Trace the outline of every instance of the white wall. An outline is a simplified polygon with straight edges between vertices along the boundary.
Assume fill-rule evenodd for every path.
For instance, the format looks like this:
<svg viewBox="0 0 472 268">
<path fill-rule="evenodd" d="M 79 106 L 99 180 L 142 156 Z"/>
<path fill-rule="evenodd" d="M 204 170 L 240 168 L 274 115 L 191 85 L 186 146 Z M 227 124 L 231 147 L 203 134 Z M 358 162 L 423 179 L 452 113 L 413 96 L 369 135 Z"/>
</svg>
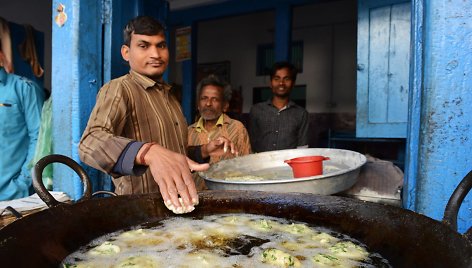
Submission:
<svg viewBox="0 0 472 268">
<path fill-rule="evenodd" d="M 275 19 L 275 12 L 264 12 L 201 23 L 199 24 L 198 47 L 198 63 L 206 63 L 227 60 L 231 62 L 231 76 L 230 78 L 233 88 L 242 88 L 243 92 L 243 111 L 248 113 L 252 100 L 252 88 L 260 86 L 268 86 L 269 82 L 266 76 L 256 76 L 256 52 L 258 44 L 265 44 L 272 43 L 273 37 L 273 26 Z"/>
<path fill-rule="evenodd" d="M 50 90 L 51 88 L 51 58 L 52 36 L 52 0 L 0 0 L 0 17 L 2 17 L 8 21 L 18 24 L 31 24 L 35 29 L 44 33 L 44 64 L 43 68 L 45 72 L 44 75 L 44 87 Z"/>
<path fill-rule="evenodd" d="M 307 84 L 307 110 L 312 113 L 335 112 L 348 112 L 355 113 L 356 93 L 356 64 L 357 16 L 355 0 L 345 0 L 319 4 L 308 5 L 294 8 L 293 13 L 293 40 L 302 40 L 304 44 L 304 61 L 303 72 L 297 77 L 297 84 Z M 248 112 L 252 104 L 252 89 L 256 87 L 267 86 L 269 82 L 267 77 L 256 76 L 256 50 L 258 45 L 273 42 L 274 34 L 275 12 L 270 11 L 256 13 L 203 22 L 199 22 L 198 35 L 198 63 L 205 63 L 227 61 L 231 61 L 231 83 L 234 88 L 243 88 L 243 112 Z M 170 80 L 178 83 L 182 81 L 179 64 L 173 65 L 177 67 L 171 71 Z"/>
<path fill-rule="evenodd" d="M 307 84 L 307 111 L 312 112 L 348 112 L 355 113 L 356 109 L 356 59 L 357 25 L 356 1 L 346 0 L 296 7 L 293 11 L 293 29 L 292 40 L 304 40 L 304 71 L 299 76 L 297 83 Z"/>
</svg>

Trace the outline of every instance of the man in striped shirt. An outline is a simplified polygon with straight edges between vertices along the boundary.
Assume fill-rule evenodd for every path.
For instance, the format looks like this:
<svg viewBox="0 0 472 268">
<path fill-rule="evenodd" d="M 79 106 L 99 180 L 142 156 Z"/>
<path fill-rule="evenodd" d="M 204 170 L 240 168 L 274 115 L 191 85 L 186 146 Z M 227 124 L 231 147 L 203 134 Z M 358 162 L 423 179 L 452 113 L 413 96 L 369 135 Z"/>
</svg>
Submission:
<svg viewBox="0 0 472 268">
<path fill-rule="evenodd" d="M 124 43 L 121 49 L 122 58 L 130 64 L 130 73 L 112 80 L 103 86 L 98 94 L 96 104 L 91 114 L 79 145 L 79 155 L 83 162 L 97 169 L 112 175 L 116 193 L 121 194 L 134 194 L 160 192 L 167 207 L 173 207 L 177 213 L 190 212 L 199 201 L 194 181 L 191 175 L 191 170 L 202 171 L 208 168 L 208 164 L 199 164 L 186 157 L 187 149 L 187 124 L 178 101 L 170 92 L 171 87 L 163 81 L 163 75 L 168 65 L 169 55 L 164 29 L 158 21 L 150 17 L 140 16 L 130 21 L 124 29 Z M 227 139 L 221 137 L 200 147 L 192 147 L 196 160 L 205 158 L 212 154 L 223 154 L 224 149 L 236 153 L 233 144 Z"/>
<path fill-rule="evenodd" d="M 195 123 L 189 126 L 188 139 L 188 145 L 193 146 L 205 144 L 219 137 L 226 137 L 233 143 L 239 155 L 246 155 L 251 153 L 251 147 L 247 130 L 241 122 L 231 118 L 225 113 L 228 109 L 232 94 L 230 85 L 215 75 L 209 75 L 203 79 L 197 86 L 197 108 L 201 117 Z M 211 156 L 209 163 L 212 164 L 224 159 L 229 159 L 236 156 L 228 152 L 219 156 Z"/>
</svg>

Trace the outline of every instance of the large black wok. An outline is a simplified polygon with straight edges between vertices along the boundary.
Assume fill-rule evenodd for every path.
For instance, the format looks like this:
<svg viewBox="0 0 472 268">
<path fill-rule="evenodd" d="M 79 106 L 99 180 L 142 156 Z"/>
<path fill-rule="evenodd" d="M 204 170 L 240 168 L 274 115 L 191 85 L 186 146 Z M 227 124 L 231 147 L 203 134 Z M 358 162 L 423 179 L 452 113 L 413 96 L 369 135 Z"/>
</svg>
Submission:
<svg viewBox="0 0 472 268">
<path fill-rule="evenodd" d="M 332 196 L 322 196 L 298 193 L 280 193 L 245 191 L 208 191 L 200 193 L 200 203 L 194 211 L 183 217 L 192 217 L 220 213 L 235 212 L 254 213 L 281 217 L 324 226 L 351 236 L 365 243 L 371 250 L 379 253 L 389 260 L 394 267 L 472 267 L 472 233 L 470 229 L 466 234 L 462 235 L 455 230 L 457 215 L 460 204 L 472 186 L 472 172 L 466 176 L 452 196 L 446 209 L 445 218 L 443 223 L 410 211 L 391 206 Z M 66 256 L 100 235 L 138 224 L 176 216 L 164 207 L 161 197 L 153 194 L 90 199 L 90 185 L 86 184 L 83 199 L 74 204 L 63 204 L 54 200 L 41 183 L 41 176 L 34 176 L 36 191 L 51 208 L 28 216 L 14 222 L 0 230 L 0 258 L 2 267 L 56 267 Z M 87 176 L 78 164 L 63 156 L 53 155 L 42 159 L 36 164 L 35 174 L 41 174 L 44 167 L 51 162 L 60 162 L 71 166 L 81 177 L 84 182 L 88 181 Z"/>
</svg>

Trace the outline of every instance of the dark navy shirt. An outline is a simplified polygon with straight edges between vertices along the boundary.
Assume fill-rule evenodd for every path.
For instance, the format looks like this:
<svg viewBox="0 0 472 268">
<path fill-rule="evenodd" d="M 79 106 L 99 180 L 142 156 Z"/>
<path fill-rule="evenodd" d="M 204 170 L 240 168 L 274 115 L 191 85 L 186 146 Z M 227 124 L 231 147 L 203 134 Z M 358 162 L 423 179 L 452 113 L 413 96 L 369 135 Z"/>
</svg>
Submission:
<svg viewBox="0 0 472 268">
<path fill-rule="evenodd" d="M 253 152 L 260 152 L 287 149 L 291 149 L 308 145 L 308 113 L 305 109 L 290 100 L 286 107 L 280 110 L 272 104 L 271 98 L 267 101 L 256 104 L 251 108 L 249 119 L 249 133 Z"/>
</svg>

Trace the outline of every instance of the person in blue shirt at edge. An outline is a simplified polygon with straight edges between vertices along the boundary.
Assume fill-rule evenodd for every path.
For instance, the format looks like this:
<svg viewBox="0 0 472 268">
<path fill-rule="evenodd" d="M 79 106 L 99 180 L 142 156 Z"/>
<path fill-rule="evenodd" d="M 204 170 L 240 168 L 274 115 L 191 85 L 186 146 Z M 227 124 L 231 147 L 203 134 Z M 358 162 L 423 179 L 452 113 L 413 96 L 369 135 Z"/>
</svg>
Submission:
<svg viewBox="0 0 472 268">
<path fill-rule="evenodd" d="M 43 104 L 45 100 L 45 91 L 32 81 L 28 79 L 14 74 L 8 73 L 4 67 L 5 56 L 0 49 L 0 144 L 1 148 L 0 163 L 0 200 L 10 200 L 29 196 L 32 192 L 32 183 L 31 172 L 28 166 L 34 154 L 38 136 L 41 120 L 41 113 Z"/>
<path fill-rule="evenodd" d="M 297 74 L 297 70 L 295 66 L 288 62 L 276 62 L 272 67 L 270 73 L 270 86 L 272 90 L 272 97 L 266 101 L 253 105 L 250 111 L 248 129 L 253 152 L 259 152 L 288 149 L 301 148 L 308 148 L 308 112 L 302 107 L 290 100 L 290 94 L 295 84 Z"/>
</svg>

